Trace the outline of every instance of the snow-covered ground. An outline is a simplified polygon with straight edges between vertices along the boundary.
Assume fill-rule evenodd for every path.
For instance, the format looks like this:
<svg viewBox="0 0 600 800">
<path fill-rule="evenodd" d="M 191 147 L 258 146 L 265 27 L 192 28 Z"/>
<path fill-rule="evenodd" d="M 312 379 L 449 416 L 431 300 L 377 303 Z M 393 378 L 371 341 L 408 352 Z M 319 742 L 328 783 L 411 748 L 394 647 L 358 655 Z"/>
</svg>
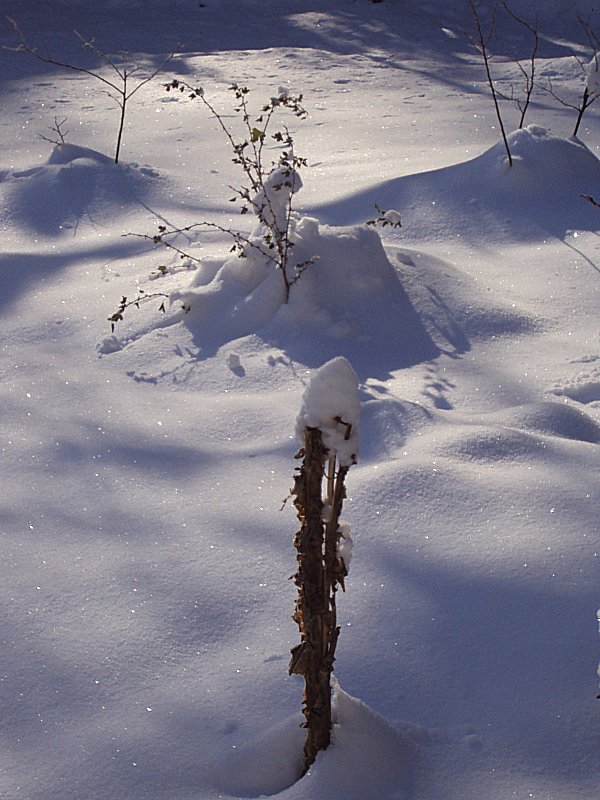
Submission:
<svg viewBox="0 0 600 800">
<path fill-rule="evenodd" d="M 283 800 L 594 800 L 598 797 L 600 714 L 598 691 L 600 360 L 600 209 L 580 196 L 600 197 L 600 122 L 593 104 L 573 141 L 576 112 L 537 89 L 523 131 L 511 102 L 501 101 L 514 163 L 509 169 L 466 2 L 382 0 L 175 0 L 169 3 L 6 0 L 2 10 L 15 19 L 31 44 L 109 76 L 109 68 L 81 50 L 74 28 L 111 55 L 127 49 L 148 69 L 177 45 L 179 53 L 164 73 L 131 98 L 119 166 L 112 163 L 118 114 L 97 79 L 40 63 L 27 54 L 0 49 L 0 195 L 2 466 L 0 534 L 0 797 L 7 800 L 207 800 L 275 795 Z M 347 357 L 361 382 L 360 459 L 348 474 L 345 512 L 354 542 L 351 572 L 340 597 L 333 742 L 302 780 L 301 680 L 287 675 L 290 648 L 298 641 L 293 613 L 296 519 L 287 497 L 297 463 L 295 426 L 309 374 L 337 355 Z M 241 186 L 225 137 L 202 104 L 163 87 L 173 77 L 201 86 L 229 125 L 237 125 L 229 84 L 247 84 L 253 110 L 280 90 L 304 94 L 307 119 L 288 118 L 299 155 L 307 157 L 293 230 L 298 258 L 314 259 L 283 304 L 281 278 L 257 258 L 232 257 L 228 235 L 198 230 L 176 241 L 203 262 L 189 262 L 139 236 L 204 220 L 250 233 L 252 221 L 237 215 L 229 186 Z M 568 102 L 579 102 L 592 52 L 577 14 L 588 20 L 592 2 L 514 0 L 510 8 L 532 21 L 539 14 L 538 80 Z M 494 75 L 503 94 L 518 91 L 531 49 L 531 32 L 501 13 L 491 45 Z M 159 297 L 127 311 L 112 333 L 109 317 L 139 290 L 173 295 L 162 315 Z M 368 228 L 375 204 L 400 213 L 403 227 Z M 66 119 L 67 145 L 50 144 L 54 119 Z M 0 45 L 16 45 L 14 29 L 2 22 Z M 483 23 L 493 3 L 479 5 Z"/>
</svg>

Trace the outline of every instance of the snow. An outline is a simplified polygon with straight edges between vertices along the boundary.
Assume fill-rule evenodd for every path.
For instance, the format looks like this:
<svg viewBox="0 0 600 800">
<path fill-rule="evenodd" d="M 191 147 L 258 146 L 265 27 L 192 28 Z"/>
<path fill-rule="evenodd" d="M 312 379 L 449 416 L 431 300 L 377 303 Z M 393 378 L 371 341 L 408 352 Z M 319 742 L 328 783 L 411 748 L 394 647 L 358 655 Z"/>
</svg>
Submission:
<svg viewBox="0 0 600 800">
<path fill-rule="evenodd" d="M 337 549 L 337 556 L 342 559 L 347 573 L 349 572 L 352 556 L 352 552 L 353 542 L 350 533 L 350 524 L 342 520 L 341 520 L 338 527 L 341 537 L 338 542 Z"/>
<path fill-rule="evenodd" d="M 586 68 L 586 87 L 590 96 L 596 98 L 600 92 L 600 85 L 599 66 L 598 57 L 595 55 L 588 64 Z"/>
<path fill-rule="evenodd" d="M 384 212 L 383 216 L 385 221 L 394 226 L 401 226 L 401 215 L 396 210 L 391 209 Z"/>
<path fill-rule="evenodd" d="M 9 0 L 6 9 L 34 45 L 103 70 L 70 32 L 75 28 L 112 54 L 128 49 L 145 68 L 159 64 L 178 42 L 184 42 L 168 71 L 131 97 L 119 166 L 113 163 L 116 109 L 92 77 L 45 66 L 24 54 L 0 48 L 1 379 L 3 491 L 0 500 L 0 646 L 0 796 L 5 800 L 200 800 L 268 796 L 291 800 L 471 800 L 595 800 L 598 793 L 598 621 L 600 386 L 600 210 L 581 195 L 600 200 L 600 109 L 592 103 L 574 140 L 575 113 L 537 89 L 523 130 L 513 105 L 502 102 L 514 164 L 509 168 L 481 63 L 467 39 L 473 21 L 462 2 L 212 0 L 158 4 L 113 0 L 101 7 L 78 0 Z M 283 503 L 294 477 L 297 426 L 324 424 L 330 446 L 348 464 L 360 448 L 360 459 L 348 474 L 340 554 L 352 568 L 339 595 L 333 742 L 302 779 L 301 678 L 288 676 L 289 650 L 294 644 L 294 511 Z M 311 261 L 286 298 L 281 273 L 258 252 L 230 253 L 231 236 L 197 228 L 176 239 L 190 260 L 136 235 L 203 221 L 261 236 L 228 199 L 242 180 L 221 131 L 202 105 L 163 90 L 172 77 L 202 84 L 208 99 L 235 126 L 230 83 L 247 83 L 252 110 L 274 96 L 303 94 L 308 118 L 288 120 L 297 153 L 309 161 L 296 188 L 290 228 L 294 264 Z M 592 2 L 514 0 L 510 8 L 540 25 L 539 75 L 563 97 L 579 102 L 586 79 L 579 66 L 594 61 L 578 17 L 589 19 Z M 513 58 L 528 62 L 531 35 L 501 15 L 494 33 L 492 66 L 504 95 L 522 80 Z M 56 145 L 42 139 L 55 118 L 66 118 L 67 143 Z M 111 328 L 110 316 L 141 291 L 148 297 Z M 14 30 L 0 25 L 0 44 L 14 46 Z M 369 227 L 377 203 L 389 225 Z"/>
<path fill-rule="evenodd" d="M 251 207 L 256 210 L 264 224 L 269 226 L 269 229 L 284 232 L 287 227 L 286 223 L 291 194 L 296 194 L 302 187 L 302 179 L 296 170 L 285 167 L 276 167 L 265 180 L 263 188 L 251 199 Z"/>
<path fill-rule="evenodd" d="M 321 429 L 323 442 L 330 455 L 336 457 L 342 467 L 348 467 L 356 463 L 359 450 L 359 418 L 360 414 L 359 379 L 348 360 L 342 357 L 338 357 L 327 362 L 311 374 L 304 392 L 301 409 L 296 421 L 296 435 L 300 442 L 304 442 L 304 431 L 308 428 Z"/>
</svg>

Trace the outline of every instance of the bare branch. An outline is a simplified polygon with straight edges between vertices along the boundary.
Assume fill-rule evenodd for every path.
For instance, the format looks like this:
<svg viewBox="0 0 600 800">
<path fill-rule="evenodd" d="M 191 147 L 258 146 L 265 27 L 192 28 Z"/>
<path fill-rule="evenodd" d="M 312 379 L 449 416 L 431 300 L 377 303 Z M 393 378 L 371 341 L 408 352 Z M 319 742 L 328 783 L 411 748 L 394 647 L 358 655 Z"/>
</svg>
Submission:
<svg viewBox="0 0 600 800">
<path fill-rule="evenodd" d="M 510 17 L 529 31 L 534 38 L 532 50 L 529 59 L 529 70 L 526 70 L 517 59 L 516 63 L 525 78 L 525 102 L 523 103 L 518 99 L 514 101 L 520 113 L 519 128 L 523 128 L 526 114 L 529 107 L 532 95 L 535 87 L 536 65 L 536 59 L 539 46 L 539 36 L 537 14 L 533 24 L 522 18 L 512 11 L 507 2 L 503 0 L 503 6 L 505 10 Z"/>
<path fill-rule="evenodd" d="M 147 77 L 138 82 L 134 88 L 126 95 L 126 99 L 128 100 L 144 86 L 155 78 L 175 57 L 180 48 L 178 46 L 171 51 L 171 52 Z M 139 67 L 130 72 L 129 77 L 143 68 Z"/>
<path fill-rule="evenodd" d="M 47 44 L 45 46 L 45 54 L 30 45 L 16 21 L 9 17 L 8 19 L 19 39 L 19 45 L 14 48 L 6 48 L 15 52 L 25 52 L 42 62 L 53 66 L 87 75 L 99 81 L 108 88 L 104 90 L 117 105 L 119 109 L 119 122 L 117 131 L 114 161 L 118 164 L 125 119 L 127 102 L 135 93 L 155 77 L 175 56 L 176 49 L 171 52 L 150 74 L 143 78 L 137 80 L 133 88 L 129 88 L 131 77 L 142 71 L 142 67 L 134 62 L 130 62 L 125 54 L 121 54 L 121 65 L 115 59 L 95 45 L 94 41 L 88 39 L 78 31 L 74 31 L 75 36 L 81 41 L 82 46 L 103 62 L 116 75 L 114 79 L 107 78 L 98 71 L 53 57 Z"/>
<path fill-rule="evenodd" d="M 596 201 L 594 197 L 589 195 L 581 194 L 580 196 L 585 200 L 595 206 L 600 208 L 600 202 Z"/>
<path fill-rule="evenodd" d="M 126 309 L 132 306 L 139 308 L 142 303 L 157 297 L 163 298 L 159 310 L 164 313 L 166 312 L 165 301 L 170 295 L 160 292 L 146 293 L 143 289 L 139 289 L 137 294 L 132 300 L 125 296 L 122 297 L 117 309 L 108 319 L 111 324 L 111 332 L 114 333 L 116 323 L 123 320 L 123 315 Z"/>
<path fill-rule="evenodd" d="M 37 49 L 28 44 L 23 33 L 14 19 L 7 17 L 18 36 L 20 41 L 19 46 L 15 48 L 4 48 L 17 52 L 26 52 L 40 61 L 44 63 L 53 65 L 65 69 L 89 75 L 111 87 L 115 91 L 119 91 L 118 86 L 98 73 L 84 67 L 59 60 L 55 58 L 51 55 L 47 44 L 45 45 L 46 49 L 46 55 L 42 55 Z"/>
<path fill-rule="evenodd" d="M 596 54 L 597 54 L 600 49 L 600 39 L 593 28 L 589 16 L 587 20 L 578 15 L 578 20 L 586 35 L 591 50 Z"/>
<path fill-rule="evenodd" d="M 582 96 L 578 104 L 571 103 L 559 95 L 554 89 L 551 79 L 548 79 L 547 84 L 540 87 L 549 94 L 560 104 L 564 107 L 577 111 L 577 118 L 572 136 L 576 138 L 585 111 L 598 99 L 598 95 L 590 93 L 586 82 Z M 577 60 L 581 67 L 585 75 L 587 69 L 576 56 L 572 56 Z"/>
<path fill-rule="evenodd" d="M 483 58 L 487 79 L 501 132 L 502 137 L 507 155 L 509 166 L 512 167 L 513 161 L 505 130 L 499 105 L 498 98 L 491 72 L 490 59 L 488 48 L 495 27 L 497 7 L 495 5 L 493 17 L 487 36 L 484 33 L 479 15 L 477 9 L 473 0 L 468 0 L 477 30 L 477 46 Z"/>
<path fill-rule="evenodd" d="M 40 138 L 53 144 L 57 145 L 66 143 L 66 137 L 69 131 L 63 131 L 62 127 L 66 121 L 66 117 L 60 120 L 55 115 L 54 120 L 54 125 L 48 129 L 52 131 L 57 135 L 53 138 L 51 138 L 42 134 L 39 134 Z"/>
</svg>

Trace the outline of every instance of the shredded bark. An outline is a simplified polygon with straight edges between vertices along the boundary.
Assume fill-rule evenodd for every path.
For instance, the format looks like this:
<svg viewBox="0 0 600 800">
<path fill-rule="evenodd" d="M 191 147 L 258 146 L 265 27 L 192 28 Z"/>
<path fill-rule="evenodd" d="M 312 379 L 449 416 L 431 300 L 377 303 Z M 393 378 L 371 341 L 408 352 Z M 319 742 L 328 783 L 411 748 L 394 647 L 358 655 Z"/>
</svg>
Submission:
<svg viewBox="0 0 600 800">
<path fill-rule="evenodd" d="M 321 431 L 316 428 L 305 428 L 303 461 L 295 477 L 292 492 L 294 503 L 301 526 L 294 539 L 298 565 L 294 578 L 298 593 L 293 618 L 299 626 L 301 641 L 291 651 L 289 673 L 303 675 L 305 683 L 303 706 L 307 736 L 304 748 L 304 775 L 314 761 L 318 752 L 329 747 L 331 734 L 331 678 L 340 628 L 337 624 L 336 605 L 336 592 L 339 584 L 343 589 L 347 571 L 343 561 L 338 555 L 339 519 L 346 493 L 344 482 L 349 467 L 336 467 L 336 458 L 330 456 L 323 443 Z M 325 522 L 323 495 L 324 483 L 328 509 Z"/>
</svg>

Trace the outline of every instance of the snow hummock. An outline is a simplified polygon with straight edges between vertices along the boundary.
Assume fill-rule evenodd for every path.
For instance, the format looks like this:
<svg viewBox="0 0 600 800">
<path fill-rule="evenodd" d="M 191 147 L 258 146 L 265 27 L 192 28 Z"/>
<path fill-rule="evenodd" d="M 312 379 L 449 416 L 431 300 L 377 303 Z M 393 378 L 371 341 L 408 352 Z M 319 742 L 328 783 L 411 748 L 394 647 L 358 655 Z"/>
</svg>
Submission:
<svg viewBox="0 0 600 800">
<path fill-rule="evenodd" d="M 239 337 L 257 334 L 266 341 L 285 349 L 290 357 L 314 367 L 341 354 L 359 367 L 361 377 L 387 374 L 391 368 L 434 357 L 439 351 L 415 311 L 396 271 L 384 249 L 378 232 L 362 224 L 338 228 L 321 225 L 316 218 L 291 215 L 289 236 L 293 246 L 290 270 L 296 264 L 312 260 L 292 287 L 286 304 L 283 280 L 279 270 L 254 247 L 246 248 L 243 259 L 237 256 L 203 260 L 188 287 L 171 292 L 171 302 L 189 309 L 183 320 L 207 355 Z"/>
<path fill-rule="evenodd" d="M 322 431 L 324 444 L 331 455 L 337 456 L 341 466 L 349 466 L 355 463 L 358 457 L 360 401 L 358 393 L 359 379 L 349 362 L 343 357 L 338 357 L 329 361 L 311 374 L 303 396 L 302 406 L 296 421 L 296 436 L 302 442 L 305 428 L 317 428 Z"/>
<path fill-rule="evenodd" d="M 402 215 L 402 237 L 423 246 L 424 241 L 476 240 L 484 229 L 487 242 L 544 240 L 549 234 L 562 238 L 568 230 L 600 231 L 600 214 L 580 197 L 585 194 L 595 196 L 600 178 L 600 161 L 587 145 L 580 140 L 558 135 L 537 123 L 508 133 L 507 138 L 513 161 L 510 168 L 503 142 L 497 142 L 479 155 L 466 161 L 420 174 L 395 177 L 324 205 L 315 205 L 312 210 L 321 220 L 339 225 L 357 222 L 364 210 L 375 205 L 397 209 Z"/>
<path fill-rule="evenodd" d="M 421 753 L 418 743 L 419 733 L 408 726 L 406 732 L 401 732 L 366 704 L 342 689 L 335 680 L 332 704 L 332 715 L 334 722 L 332 733 L 332 743 L 326 751 L 319 754 L 311 769 L 301 780 L 278 796 L 282 800 L 308 800 L 316 797 L 331 800 L 365 800 L 369 798 L 384 798 L 388 800 L 409 800 L 414 796 L 415 774 Z"/>
<path fill-rule="evenodd" d="M 24 223 L 37 232 L 48 235 L 65 234 L 72 235 L 84 221 L 96 230 L 99 224 L 106 225 L 114 219 L 116 209 L 121 210 L 148 197 L 152 179 L 158 176 L 156 171 L 133 164 L 115 164 L 113 159 L 94 149 L 66 142 L 55 145 L 45 163 L 27 170 L 16 170 L 6 176 L 4 189 L 8 202 L 8 218 L 18 225 Z"/>
<path fill-rule="evenodd" d="M 67 164 L 80 159 L 85 159 L 105 165 L 113 165 L 115 161 L 105 154 L 87 147 L 67 142 L 63 142 L 55 145 L 47 161 L 49 165 Z"/>
</svg>

